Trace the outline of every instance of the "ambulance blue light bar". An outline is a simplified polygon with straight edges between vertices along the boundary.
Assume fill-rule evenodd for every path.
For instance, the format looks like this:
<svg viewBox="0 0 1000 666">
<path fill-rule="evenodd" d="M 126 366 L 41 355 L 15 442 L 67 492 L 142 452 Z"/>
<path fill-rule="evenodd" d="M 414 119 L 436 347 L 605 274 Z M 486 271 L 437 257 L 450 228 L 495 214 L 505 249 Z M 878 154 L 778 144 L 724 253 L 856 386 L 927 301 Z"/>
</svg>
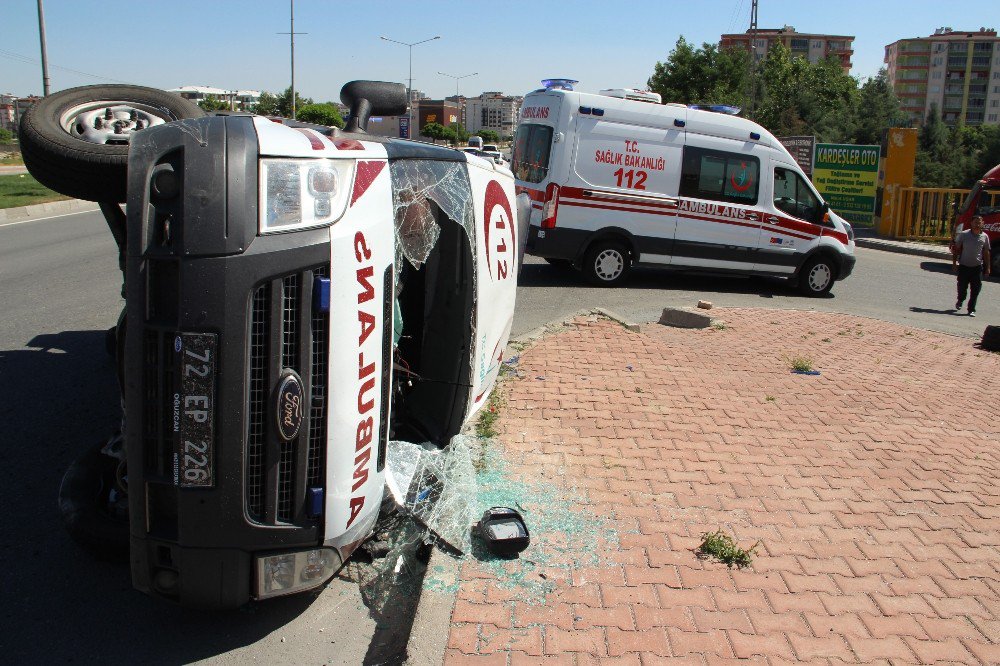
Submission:
<svg viewBox="0 0 1000 666">
<path fill-rule="evenodd" d="M 554 90 L 561 90 L 572 91 L 574 90 L 573 85 L 580 82 L 579 81 L 566 78 L 552 78 L 540 81 L 545 89 Z"/>
<path fill-rule="evenodd" d="M 708 111 L 730 115 L 738 115 L 741 111 L 741 107 L 730 105 L 700 105 L 697 104 L 693 105 L 688 105 L 688 108 Z"/>
</svg>

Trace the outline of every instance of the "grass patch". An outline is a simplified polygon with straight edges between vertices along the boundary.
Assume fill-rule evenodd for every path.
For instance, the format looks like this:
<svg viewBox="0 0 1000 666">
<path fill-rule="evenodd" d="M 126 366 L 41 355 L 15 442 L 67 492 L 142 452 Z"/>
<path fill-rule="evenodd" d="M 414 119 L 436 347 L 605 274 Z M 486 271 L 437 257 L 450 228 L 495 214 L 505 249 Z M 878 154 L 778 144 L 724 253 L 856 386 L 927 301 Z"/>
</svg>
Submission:
<svg viewBox="0 0 1000 666">
<path fill-rule="evenodd" d="M 0 166 L 23 166 L 23 160 L 21 157 L 20 153 L 16 153 L 12 156 L 0 158 Z"/>
<path fill-rule="evenodd" d="M 40 184 L 29 174 L 16 174 L 0 176 L 0 209 L 24 206 L 60 200 L 70 199 L 46 188 Z"/>
<path fill-rule="evenodd" d="M 715 532 L 701 534 L 702 541 L 696 552 L 699 558 L 713 557 L 726 564 L 730 567 L 742 568 L 750 565 L 760 543 L 760 540 L 748 549 L 741 548 L 733 538 L 720 529 Z"/>
<path fill-rule="evenodd" d="M 711 325 L 712 329 L 720 331 L 726 330 L 728 328 L 727 324 L 723 321 L 719 320 L 712 320 Z"/>
<path fill-rule="evenodd" d="M 793 370 L 801 372 L 809 372 L 813 370 L 813 362 L 810 358 L 803 356 L 796 356 L 788 359 L 788 363 Z"/>
<path fill-rule="evenodd" d="M 776 400 L 775 396 L 771 395 L 766 395 L 764 399 L 768 402 L 775 402 Z"/>
</svg>

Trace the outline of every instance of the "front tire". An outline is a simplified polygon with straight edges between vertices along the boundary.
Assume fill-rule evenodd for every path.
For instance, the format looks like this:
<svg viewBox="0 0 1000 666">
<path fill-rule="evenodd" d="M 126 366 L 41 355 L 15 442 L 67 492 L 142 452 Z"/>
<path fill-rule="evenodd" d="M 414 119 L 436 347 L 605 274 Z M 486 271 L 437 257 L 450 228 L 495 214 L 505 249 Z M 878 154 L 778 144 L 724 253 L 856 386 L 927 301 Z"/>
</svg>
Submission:
<svg viewBox="0 0 1000 666">
<path fill-rule="evenodd" d="M 606 287 L 616 286 L 622 283 L 631 269 L 632 262 L 630 253 L 626 247 L 620 243 L 609 241 L 600 241 L 591 246 L 586 255 L 583 269 L 589 281 L 594 285 Z"/>
<path fill-rule="evenodd" d="M 50 189 L 70 197 L 93 201 L 126 202 L 128 145 L 131 134 L 146 127 L 182 119 L 203 117 L 205 113 L 200 107 L 176 94 L 156 89 L 129 85 L 96 85 L 68 89 L 41 99 L 22 116 L 20 128 L 20 145 L 25 165 L 33 177 Z"/>
<path fill-rule="evenodd" d="M 814 297 L 826 295 L 831 289 L 836 278 L 837 272 L 836 267 L 832 260 L 824 256 L 817 256 L 807 261 L 800 270 L 798 285 L 800 292 L 807 296 Z"/>
<path fill-rule="evenodd" d="M 94 446 L 72 463 L 63 478 L 59 491 L 59 508 L 65 527 L 73 539 L 100 560 L 119 562 L 127 560 L 129 544 L 129 527 L 127 511 L 127 497 L 119 484 L 124 475 L 123 466 L 124 462 L 103 452 L 104 444 Z"/>
</svg>

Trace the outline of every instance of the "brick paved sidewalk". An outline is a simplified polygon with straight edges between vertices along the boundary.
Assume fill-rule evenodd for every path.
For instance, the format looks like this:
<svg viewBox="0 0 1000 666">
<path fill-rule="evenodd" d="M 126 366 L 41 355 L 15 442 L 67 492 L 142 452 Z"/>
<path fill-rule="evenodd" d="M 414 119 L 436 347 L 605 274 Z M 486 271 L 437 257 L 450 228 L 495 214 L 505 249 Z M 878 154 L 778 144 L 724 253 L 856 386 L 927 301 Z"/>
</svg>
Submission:
<svg viewBox="0 0 1000 666">
<path fill-rule="evenodd" d="M 967 340 L 844 315 L 740 308 L 711 312 L 726 322 L 725 329 L 686 330 L 650 325 L 635 334 L 608 320 L 586 320 L 543 339 L 520 356 L 521 377 L 508 382 L 509 401 L 500 425 L 505 454 L 518 481 L 534 479 L 562 494 L 585 520 L 610 526 L 610 536 L 547 555 L 568 536 L 536 529 L 546 507 L 524 505 L 536 527 L 531 548 L 506 568 L 527 570 L 547 587 L 528 586 L 525 574 L 506 586 L 484 562 L 466 561 L 454 611 L 445 663 L 658 663 L 672 656 L 691 663 L 716 663 L 735 658 L 781 663 L 795 661 L 1000 663 L 1000 452 L 1000 411 L 988 395 L 1000 387 L 1000 356 L 979 351 Z M 701 533 L 723 527 L 745 545 L 761 541 L 752 567 L 739 570 L 694 555 Z M 791 375 L 788 358 L 811 357 L 821 376 Z"/>
</svg>

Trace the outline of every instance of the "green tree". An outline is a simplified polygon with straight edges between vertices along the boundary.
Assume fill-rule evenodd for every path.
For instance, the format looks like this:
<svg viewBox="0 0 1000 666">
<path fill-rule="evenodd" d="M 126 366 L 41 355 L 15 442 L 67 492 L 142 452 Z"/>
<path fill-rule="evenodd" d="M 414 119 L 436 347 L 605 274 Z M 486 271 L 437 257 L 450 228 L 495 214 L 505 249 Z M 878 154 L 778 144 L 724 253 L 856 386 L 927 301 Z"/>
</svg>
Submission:
<svg viewBox="0 0 1000 666">
<path fill-rule="evenodd" d="M 860 86 L 858 102 L 849 121 L 850 125 L 846 128 L 849 142 L 864 145 L 881 143 L 883 133 L 888 127 L 909 127 L 909 119 L 906 113 L 901 111 L 899 101 L 888 78 L 886 69 L 882 68 L 875 77 L 869 78 Z"/>
<path fill-rule="evenodd" d="M 324 125 L 332 127 L 343 128 L 345 124 L 338 108 L 330 103 L 324 103 L 322 104 L 307 104 L 297 110 L 297 119 L 306 122 Z"/>
<path fill-rule="evenodd" d="M 230 108 L 229 102 L 222 99 L 218 99 L 213 95 L 207 95 L 204 99 L 198 102 L 199 107 L 208 112 L 224 110 L 229 110 Z"/>
<path fill-rule="evenodd" d="M 420 135 L 424 136 L 433 140 L 446 139 L 449 129 L 438 123 L 434 122 L 429 122 L 420 129 Z"/>
<path fill-rule="evenodd" d="M 284 92 L 277 96 L 276 111 L 278 115 L 287 118 L 292 118 L 292 100 L 291 87 L 289 86 Z M 297 111 L 303 107 L 314 103 L 311 98 L 302 98 L 296 90 L 295 96 L 296 116 L 298 115 Z"/>
<path fill-rule="evenodd" d="M 4 128 L 0 128 L 0 142 L 4 143 L 8 143 L 12 142 L 14 137 L 12 132 Z"/>
<path fill-rule="evenodd" d="M 488 129 L 484 129 L 479 131 L 474 135 L 481 137 L 485 143 L 499 144 L 500 140 L 500 137 L 497 132 Z"/>
<path fill-rule="evenodd" d="M 838 61 L 828 59 L 813 64 L 804 58 L 792 56 L 788 49 L 779 44 L 770 48 L 760 68 L 761 99 L 752 118 L 779 136 L 793 134 L 815 134 L 820 141 L 845 139 L 837 129 L 842 123 L 843 114 L 857 106 L 859 94 L 856 80 L 845 74 Z"/>
<path fill-rule="evenodd" d="M 964 186 L 969 187 L 989 170 L 995 166 L 1000 165 L 1000 125 L 980 126 L 981 136 L 980 147 L 972 162 L 971 170 L 966 176 Z"/>
<path fill-rule="evenodd" d="M 261 93 L 257 103 L 252 107 L 251 111 L 257 115 L 272 116 L 277 115 L 278 111 L 278 98 L 273 94 L 265 91 Z"/>
<path fill-rule="evenodd" d="M 455 133 L 455 138 L 454 140 L 463 144 L 468 141 L 470 134 L 461 123 L 453 123 L 448 126 Z"/>
<path fill-rule="evenodd" d="M 749 52 L 739 49 L 720 49 L 715 45 L 706 43 L 697 49 L 680 36 L 666 62 L 656 62 L 653 74 L 647 82 L 649 89 L 660 94 L 664 103 L 675 102 L 686 104 L 733 104 L 745 107 L 748 88 Z"/>
</svg>

